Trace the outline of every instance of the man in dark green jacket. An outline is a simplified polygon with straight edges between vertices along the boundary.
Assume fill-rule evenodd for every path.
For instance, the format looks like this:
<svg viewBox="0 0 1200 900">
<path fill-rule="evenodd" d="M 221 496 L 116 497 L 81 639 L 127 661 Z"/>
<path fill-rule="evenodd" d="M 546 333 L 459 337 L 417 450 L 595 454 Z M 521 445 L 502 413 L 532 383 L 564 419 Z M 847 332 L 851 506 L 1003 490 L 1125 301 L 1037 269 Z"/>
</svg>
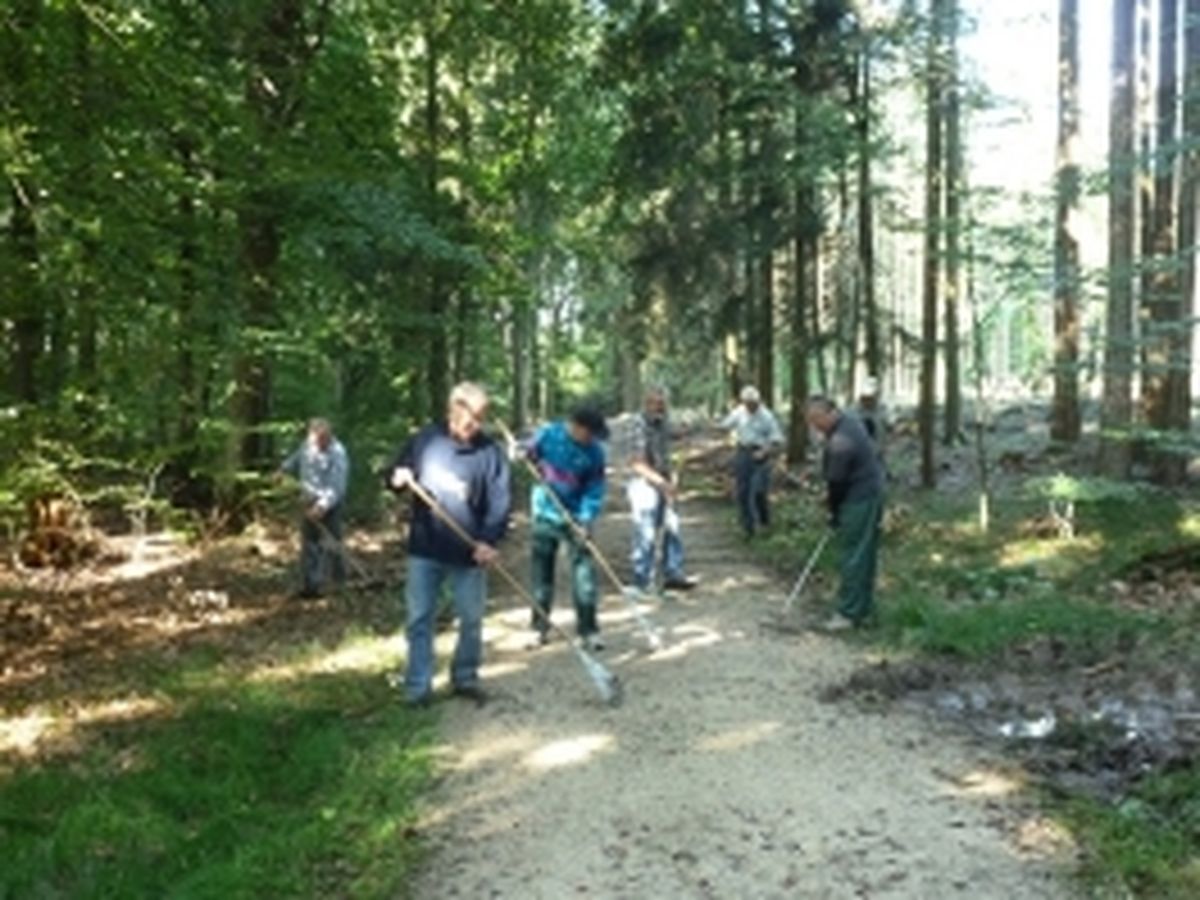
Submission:
<svg viewBox="0 0 1200 900">
<path fill-rule="evenodd" d="M 818 396 L 809 400 L 807 407 L 808 424 L 825 436 L 823 472 L 827 484 L 830 525 L 836 530 L 840 556 L 840 584 L 838 609 L 824 626 L 827 631 L 839 631 L 859 626 L 872 614 L 884 497 L 884 476 L 880 459 L 873 442 L 859 418 L 841 411 L 827 398 Z"/>
</svg>

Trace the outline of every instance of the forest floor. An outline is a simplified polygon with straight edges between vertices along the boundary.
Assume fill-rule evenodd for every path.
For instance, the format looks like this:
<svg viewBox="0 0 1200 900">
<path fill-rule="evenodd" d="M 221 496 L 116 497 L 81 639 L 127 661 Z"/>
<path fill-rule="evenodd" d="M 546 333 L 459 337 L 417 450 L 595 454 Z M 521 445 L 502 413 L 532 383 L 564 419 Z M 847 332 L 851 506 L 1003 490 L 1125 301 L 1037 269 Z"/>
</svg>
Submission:
<svg viewBox="0 0 1200 900">
<path fill-rule="evenodd" d="M 1119 896 L 1193 896 L 1200 881 L 1200 806 L 1197 625 L 1200 521 L 1194 499 L 1147 495 L 1082 510 L 1076 536 L 1047 535 L 1040 502 L 1022 492 L 1031 477 L 1071 465 L 1047 452 L 1025 419 L 1012 421 L 1019 450 L 993 449 L 1005 463 L 996 473 L 996 517 L 988 535 L 974 527 L 969 450 L 945 453 L 944 490 L 931 497 L 910 491 L 911 473 L 897 465 L 887 527 L 879 622 L 865 633 L 842 637 L 768 627 L 824 521 L 816 485 L 780 489 L 774 530 L 750 545 L 740 539 L 726 494 L 726 453 L 717 434 L 698 429 L 686 441 L 684 538 L 700 588 L 646 606 L 666 645 L 649 653 L 625 608 L 610 590 L 601 619 L 610 647 L 600 656 L 625 684 L 624 705 L 608 708 L 562 641 L 531 649 L 528 613 L 496 583 L 485 634 L 491 703 L 439 702 L 428 712 L 406 710 L 382 676 L 401 661 L 398 532 L 356 531 L 347 542 L 369 582 L 317 603 L 291 602 L 291 529 L 270 525 L 200 548 L 162 536 L 112 539 L 112 561 L 67 576 L 0 571 L 0 842 L 6 846 L 0 896 L 128 894 L 478 897 L 788 897 L 1069 896 L 1082 889 Z M 829 553 L 795 615 L 798 626 L 821 618 L 834 585 Z M 599 541 L 623 572 L 629 523 L 617 508 L 602 520 Z M 504 557 L 518 575 L 526 576 L 525 524 L 520 521 Z M 562 586 L 555 620 L 573 627 Z M 438 638 L 443 664 L 454 641 L 449 632 Z M 893 458 L 909 457 L 901 435 Z"/>
</svg>

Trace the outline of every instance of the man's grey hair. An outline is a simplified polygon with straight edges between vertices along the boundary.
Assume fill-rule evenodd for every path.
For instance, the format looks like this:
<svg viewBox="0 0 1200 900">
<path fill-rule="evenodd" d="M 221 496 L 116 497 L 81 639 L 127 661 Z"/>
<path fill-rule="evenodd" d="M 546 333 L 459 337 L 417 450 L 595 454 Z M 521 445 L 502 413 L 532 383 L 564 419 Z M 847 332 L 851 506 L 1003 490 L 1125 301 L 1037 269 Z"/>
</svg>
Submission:
<svg viewBox="0 0 1200 900">
<path fill-rule="evenodd" d="M 644 390 L 644 399 L 659 398 L 667 402 L 670 402 L 670 392 L 668 387 L 662 384 L 652 384 Z"/>
<path fill-rule="evenodd" d="M 834 413 L 837 409 L 837 404 L 831 399 L 824 395 L 817 394 L 809 397 L 806 404 L 807 409 L 811 411 L 818 411 L 827 414 Z"/>
<path fill-rule="evenodd" d="M 490 400 L 487 389 L 475 382 L 465 381 L 453 386 L 449 398 L 449 406 L 463 405 L 475 409 L 489 404 Z"/>
<path fill-rule="evenodd" d="M 307 430 L 310 434 L 323 433 L 332 434 L 332 427 L 330 421 L 323 417 L 313 417 L 308 420 Z"/>
</svg>

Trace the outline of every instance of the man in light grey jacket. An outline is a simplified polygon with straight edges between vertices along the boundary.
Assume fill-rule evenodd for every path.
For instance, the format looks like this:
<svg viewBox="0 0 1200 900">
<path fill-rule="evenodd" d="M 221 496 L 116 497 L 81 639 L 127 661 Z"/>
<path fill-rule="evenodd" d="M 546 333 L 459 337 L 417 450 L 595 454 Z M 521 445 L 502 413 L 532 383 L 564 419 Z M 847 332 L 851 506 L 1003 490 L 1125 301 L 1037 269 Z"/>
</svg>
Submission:
<svg viewBox="0 0 1200 900">
<path fill-rule="evenodd" d="M 327 559 L 334 583 L 341 583 L 345 577 L 343 559 L 337 549 L 327 549 L 322 541 L 331 539 L 340 542 L 342 533 L 342 505 L 346 492 L 349 470 L 348 455 L 343 445 L 334 436 L 329 421 L 315 417 L 309 422 L 306 440 L 281 464 L 280 471 L 297 478 L 301 489 L 304 516 L 301 523 L 301 548 L 300 565 L 302 582 L 298 597 L 306 599 L 319 598 Z"/>
</svg>

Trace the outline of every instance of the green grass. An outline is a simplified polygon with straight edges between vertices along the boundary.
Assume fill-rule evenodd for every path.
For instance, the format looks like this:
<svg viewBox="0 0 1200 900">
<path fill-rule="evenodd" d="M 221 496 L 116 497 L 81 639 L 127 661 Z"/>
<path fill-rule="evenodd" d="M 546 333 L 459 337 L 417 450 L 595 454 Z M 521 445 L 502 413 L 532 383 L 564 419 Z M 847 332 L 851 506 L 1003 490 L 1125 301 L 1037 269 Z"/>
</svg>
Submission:
<svg viewBox="0 0 1200 900">
<path fill-rule="evenodd" d="M 1087 849 L 1082 876 L 1094 896 L 1132 896 L 1170 900 L 1200 897 L 1200 767 L 1194 766 L 1185 770 L 1149 776 L 1127 797 L 1114 805 L 1077 797 L 1054 800 L 1060 819 L 1080 838 Z"/>
<path fill-rule="evenodd" d="M 184 667 L 155 695 L 169 699 L 162 718 L 87 726 L 83 752 L 16 769 L 0 782 L 0 898 L 37 897 L 394 897 L 400 895 L 421 847 L 408 830 L 414 820 L 414 803 L 429 784 L 431 715 L 405 710 L 374 670 L 298 675 L 291 681 L 253 682 L 199 659 Z"/>
<path fill-rule="evenodd" d="M 977 660 L 993 658 L 1012 648 L 1040 637 L 1054 637 L 1066 651 L 1081 659 L 1097 658 L 1114 649 L 1131 645 L 1139 638 L 1162 630 L 1161 624 L 1148 617 L 1057 595 L 1045 595 L 1025 599 L 986 601 L 970 606 L 921 597 L 902 597 L 880 608 L 879 627 L 869 636 L 872 640 L 925 653 Z"/>
<path fill-rule="evenodd" d="M 1080 506 L 1078 538 L 1074 540 L 1033 538 L 1023 535 L 1020 525 L 1043 509 L 1042 504 L 1022 497 L 994 504 L 992 528 L 984 535 L 977 527 L 975 497 L 913 494 L 894 504 L 905 509 L 899 524 L 885 537 L 877 627 L 862 638 L 877 645 L 972 660 L 988 660 L 1039 638 L 1052 638 L 1076 658 L 1087 659 L 1141 642 L 1169 638 L 1176 630 L 1165 617 L 1118 606 L 1110 600 L 1109 582 L 1144 554 L 1196 540 L 1196 515 L 1172 498 L 1151 494 L 1133 501 L 1108 501 Z M 779 517 L 784 524 L 752 548 L 765 562 L 777 565 L 784 559 L 798 570 L 825 525 L 820 506 L 810 498 L 784 506 Z M 820 566 L 830 587 L 836 584 L 836 552 L 827 552 Z"/>
<path fill-rule="evenodd" d="M 1133 498 L 1080 505 L 1076 539 L 1030 537 L 1021 526 L 1044 508 L 1026 499 L 996 503 L 992 528 L 984 535 L 977 528 L 973 496 L 914 495 L 900 500 L 908 510 L 884 542 L 884 573 L 876 628 L 855 639 L 879 647 L 982 665 L 1011 666 L 1017 663 L 1012 651 L 1042 642 L 1054 645 L 1050 663 L 1080 664 L 1123 656 L 1135 667 L 1153 658 L 1200 659 L 1194 610 L 1134 609 L 1116 602 L 1110 584 L 1148 554 L 1195 543 L 1200 536 L 1200 519 L 1195 506 L 1161 494 L 1148 494 Z M 1132 795 L 1113 805 L 1079 795 L 1054 798 L 1054 807 L 1085 850 L 1084 878 L 1090 897 L 1200 898 L 1200 765 L 1187 770 L 1147 775 Z M 773 535 L 762 551 L 767 559 L 803 560 L 822 526 L 810 506 L 787 509 L 790 525 Z M 837 584 L 834 553 L 822 561 L 828 584 Z"/>
</svg>

